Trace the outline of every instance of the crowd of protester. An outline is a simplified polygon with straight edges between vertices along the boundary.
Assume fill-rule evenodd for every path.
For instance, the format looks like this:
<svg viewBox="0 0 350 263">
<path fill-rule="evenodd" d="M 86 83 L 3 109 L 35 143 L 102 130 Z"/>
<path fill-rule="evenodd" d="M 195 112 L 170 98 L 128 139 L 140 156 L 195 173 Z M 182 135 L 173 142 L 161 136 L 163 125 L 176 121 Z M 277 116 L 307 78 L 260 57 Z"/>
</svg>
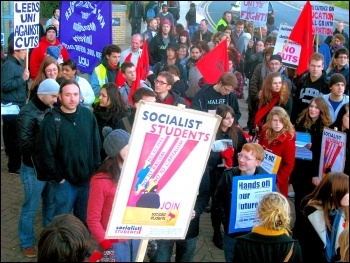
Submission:
<svg viewBox="0 0 350 263">
<path fill-rule="evenodd" d="M 141 1 L 133 1 L 128 18 L 132 28 L 130 48 L 123 50 L 116 44 L 107 45 L 101 50 L 102 58 L 91 74 L 89 81 L 79 76 L 76 62 L 70 58 L 69 53 L 60 42 L 58 20 L 60 13 L 57 7 L 46 24 L 46 30 L 38 46 L 31 51 L 28 69 L 23 66 L 27 50 L 14 50 L 13 38 L 9 40 L 7 57 L 2 61 L 1 78 L 1 103 L 12 103 L 20 108 L 19 115 L 2 115 L 5 151 L 8 158 L 8 172 L 20 175 L 24 188 L 24 201 L 18 224 L 21 252 L 28 257 L 38 257 L 38 262 L 55 261 L 82 261 L 89 257 L 91 243 L 87 240 L 90 236 L 100 245 L 101 253 L 97 253 L 101 261 L 135 261 L 140 243 L 139 239 L 104 239 L 129 142 L 138 103 L 142 100 L 175 106 L 181 104 L 188 108 L 218 115 L 222 118 L 214 141 L 231 140 L 233 145 L 221 151 L 211 150 L 200 185 L 185 240 L 152 240 L 148 252 L 150 262 L 170 262 L 174 245 L 176 245 L 176 262 L 191 262 L 195 253 L 201 214 L 206 211 L 211 213 L 214 245 L 223 251 L 226 261 L 253 262 L 265 261 L 316 262 L 349 261 L 348 236 L 341 233 L 348 231 L 349 187 L 349 65 L 348 36 L 344 31 L 344 23 L 339 21 L 333 36 L 327 38 L 318 52 L 313 53 L 309 60 L 308 70 L 299 75 L 283 65 L 281 56 L 273 53 L 276 40 L 273 13 L 268 19 L 267 25 L 256 29 L 253 24 L 243 20 L 233 21 L 231 11 L 226 11 L 216 25 L 214 33 L 208 29 L 208 19 L 196 20 L 196 5 L 192 2 L 188 11 L 180 13 L 175 0 L 159 7 L 156 1 L 150 1 L 145 7 Z M 265 157 L 265 150 L 282 157 L 276 176 L 276 191 L 263 196 L 257 208 L 258 223 L 248 232 L 229 233 L 229 229 L 233 177 L 268 173 L 259 166 Z M 336 129 L 347 136 L 343 171 L 328 171 L 326 178 L 319 179 L 322 136 L 324 128 Z M 214 84 L 207 83 L 197 64 L 223 41 L 227 42 L 229 70 L 221 75 Z M 149 69 L 146 80 L 140 80 L 130 102 L 128 96 L 136 79 L 136 71 L 145 41 L 149 44 Z M 295 158 L 296 131 L 310 133 L 311 141 L 306 147 L 312 152 L 311 160 Z M 43 231 L 39 239 L 38 253 L 35 247 L 34 224 L 40 199 L 42 203 Z M 248 120 L 245 128 L 239 125 L 241 114 L 238 98 L 248 103 Z M 292 227 L 288 197 L 293 194 L 297 221 Z M 62 237 L 70 244 L 68 252 L 59 241 Z M 186 25 L 178 23 L 180 15 L 185 15 Z M 147 23 L 147 29 L 141 33 L 142 23 Z M 247 34 L 251 35 L 248 44 L 243 40 Z M 243 88 L 247 89 L 248 97 L 244 99 Z M 149 9 L 153 10 L 154 17 L 148 17 Z M 289 193 L 290 184 L 295 193 Z"/>
</svg>

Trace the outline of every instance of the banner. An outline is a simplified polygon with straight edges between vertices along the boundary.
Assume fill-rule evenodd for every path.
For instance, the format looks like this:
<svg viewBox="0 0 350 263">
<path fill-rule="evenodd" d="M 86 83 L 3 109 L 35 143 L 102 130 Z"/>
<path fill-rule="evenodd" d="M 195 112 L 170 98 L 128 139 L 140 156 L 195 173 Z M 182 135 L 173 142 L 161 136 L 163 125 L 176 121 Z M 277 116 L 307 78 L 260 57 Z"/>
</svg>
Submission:
<svg viewBox="0 0 350 263">
<path fill-rule="evenodd" d="M 333 130 L 325 127 L 323 131 L 321 149 L 321 153 L 319 171 L 319 179 L 322 180 L 326 174 L 330 171 L 335 172 L 343 172 L 345 164 L 346 147 L 346 143 L 347 137 L 345 133 L 338 131 Z"/>
<path fill-rule="evenodd" d="M 257 27 L 265 26 L 267 21 L 268 13 L 268 9 L 269 1 L 241 1 L 241 5 L 240 18 L 242 20 L 252 21 L 254 22 L 254 26 Z"/>
<path fill-rule="evenodd" d="M 78 69 L 82 72 L 90 74 L 97 65 L 101 59 L 101 54 L 104 46 L 112 44 L 112 18 L 111 1 L 61 1 L 61 12 L 60 21 L 61 27 L 59 39 L 69 52 L 70 58 L 74 60 L 77 64 Z"/>
<path fill-rule="evenodd" d="M 295 69 L 297 68 L 299 61 L 300 54 L 301 50 L 301 46 L 298 44 L 292 41 L 288 41 L 289 36 L 291 32 L 294 28 L 280 23 L 279 30 L 273 54 L 278 54 L 282 56 L 282 63 L 287 67 Z"/>
<path fill-rule="evenodd" d="M 260 165 L 260 167 L 270 174 L 277 174 L 281 161 L 281 157 L 267 150 L 265 150 L 265 157 Z"/>
<path fill-rule="evenodd" d="M 13 11 L 14 9 L 14 50 L 24 49 L 28 49 L 37 47 L 40 40 L 39 38 L 40 8 L 40 1 L 13 1 L 14 6 Z"/>
<path fill-rule="evenodd" d="M 310 160 L 311 162 L 312 158 L 312 151 L 307 148 L 306 147 L 307 144 L 311 144 L 311 137 L 310 133 L 300 132 L 296 132 L 296 143 L 295 141 L 296 149 L 296 157 L 297 159 Z"/>
<path fill-rule="evenodd" d="M 210 150 L 222 117 L 198 111 L 163 104 L 140 101 L 136 114 L 134 126 L 129 144 L 129 150 L 123 168 L 106 233 L 106 238 L 130 238 L 183 239 L 186 235 L 191 215 L 196 199 L 200 182 L 205 169 Z"/>
<path fill-rule="evenodd" d="M 232 179 L 232 192 L 231 209 L 229 229 L 229 233 L 241 232 L 250 231 L 256 222 L 256 210 L 259 202 L 263 195 L 267 193 L 275 191 L 276 179 L 276 174 L 257 174 L 259 175 L 243 176 L 234 176 Z"/>
<path fill-rule="evenodd" d="M 334 11 L 334 6 L 329 5 L 321 3 L 322 2 L 315 2 L 319 4 L 312 3 L 312 14 L 313 24 L 312 31 L 313 29 L 313 34 L 326 35 L 333 35 L 333 31 Z"/>
</svg>

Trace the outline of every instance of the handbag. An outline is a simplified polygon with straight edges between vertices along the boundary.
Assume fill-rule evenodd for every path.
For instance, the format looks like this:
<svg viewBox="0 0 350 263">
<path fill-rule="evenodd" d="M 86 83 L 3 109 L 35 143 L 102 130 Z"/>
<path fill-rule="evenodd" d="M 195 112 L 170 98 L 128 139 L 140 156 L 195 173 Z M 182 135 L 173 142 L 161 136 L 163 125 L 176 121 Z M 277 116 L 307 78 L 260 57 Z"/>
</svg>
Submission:
<svg viewBox="0 0 350 263">
<path fill-rule="evenodd" d="M 290 250 L 285 258 L 283 262 L 288 262 L 293 252 L 294 244 L 294 242 L 293 242 Z"/>
</svg>

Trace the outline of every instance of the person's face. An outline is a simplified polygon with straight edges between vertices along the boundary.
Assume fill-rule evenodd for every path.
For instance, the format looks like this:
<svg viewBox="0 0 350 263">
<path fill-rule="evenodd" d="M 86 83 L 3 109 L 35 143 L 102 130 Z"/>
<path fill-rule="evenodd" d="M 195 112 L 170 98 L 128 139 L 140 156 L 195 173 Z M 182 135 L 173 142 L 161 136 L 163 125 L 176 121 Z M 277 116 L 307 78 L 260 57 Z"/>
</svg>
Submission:
<svg viewBox="0 0 350 263">
<path fill-rule="evenodd" d="M 247 30 L 250 34 L 251 33 L 253 32 L 253 25 L 249 24 L 248 23 Z"/>
<path fill-rule="evenodd" d="M 223 32 L 229 35 L 231 35 L 232 31 L 229 29 L 227 29 Z"/>
<path fill-rule="evenodd" d="M 271 122 L 271 126 L 274 131 L 278 133 L 279 132 L 281 131 L 284 125 L 281 121 L 278 115 L 275 114 L 275 116 L 274 114 Z"/>
<path fill-rule="evenodd" d="M 56 9 L 54 15 L 57 19 L 58 18 L 60 17 L 60 10 L 58 9 Z"/>
<path fill-rule="evenodd" d="M 109 97 L 107 93 L 107 90 L 105 88 L 101 88 L 100 90 L 99 99 L 99 104 L 100 106 L 105 108 L 109 108 L 111 104 Z"/>
<path fill-rule="evenodd" d="M 114 52 L 113 51 L 110 55 L 106 55 L 106 57 L 109 63 L 113 66 L 117 66 L 119 62 L 120 58 L 120 53 Z"/>
<path fill-rule="evenodd" d="M 131 48 L 133 52 L 138 51 L 142 44 L 142 42 L 139 36 L 136 36 L 132 38 L 131 43 Z"/>
<path fill-rule="evenodd" d="M 229 68 L 230 71 L 233 67 L 233 61 L 229 60 L 228 62 Z"/>
<path fill-rule="evenodd" d="M 179 58 L 185 58 L 186 56 L 187 49 L 185 48 L 179 48 Z"/>
<path fill-rule="evenodd" d="M 266 53 L 265 56 L 266 61 L 270 61 L 271 53 Z"/>
<path fill-rule="evenodd" d="M 153 19 L 150 23 L 150 25 L 149 25 L 152 30 L 156 30 L 158 27 L 158 21 L 155 19 Z"/>
<path fill-rule="evenodd" d="M 349 193 L 347 193 L 347 195 L 346 193 L 342 199 L 341 199 L 340 203 L 342 207 L 348 207 L 349 205 Z"/>
<path fill-rule="evenodd" d="M 348 64 L 348 56 L 345 54 L 339 54 L 338 58 L 336 58 L 336 61 L 337 65 L 341 66 L 342 67 L 343 67 Z"/>
<path fill-rule="evenodd" d="M 168 12 L 168 7 L 164 7 L 166 6 L 162 7 L 162 11 L 164 14 Z"/>
<path fill-rule="evenodd" d="M 282 81 L 281 77 L 276 77 L 274 78 L 273 78 L 272 82 L 272 86 L 271 88 L 272 92 L 280 92 L 280 91 L 282 87 Z"/>
<path fill-rule="evenodd" d="M 26 49 L 22 49 L 18 50 L 15 50 L 14 56 L 18 59 L 21 60 L 25 60 L 27 52 Z"/>
<path fill-rule="evenodd" d="M 76 70 L 73 70 L 70 66 L 66 65 L 65 64 L 62 68 L 62 75 L 66 78 L 71 79 L 75 79 Z"/>
<path fill-rule="evenodd" d="M 311 60 L 309 66 L 309 71 L 311 76 L 315 78 L 319 78 L 322 74 L 322 71 L 324 67 L 323 62 L 320 60 Z"/>
<path fill-rule="evenodd" d="M 60 94 L 59 93 L 59 98 L 61 103 L 61 107 L 62 111 L 67 112 L 75 112 L 76 109 L 80 101 L 80 94 L 79 87 L 74 84 L 67 84 L 67 85 L 63 87 Z"/>
<path fill-rule="evenodd" d="M 203 21 L 200 23 L 200 29 L 202 32 L 206 32 L 208 27 L 206 23 Z"/>
<path fill-rule="evenodd" d="M 180 42 L 182 43 L 186 43 L 187 39 L 187 37 L 185 36 L 180 36 Z"/>
<path fill-rule="evenodd" d="M 233 91 L 233 87 L 228 85 L 223 85 L 220 81 L 219 88 L 219 93 L 223 95 L 229 95 L 231 91 L 232 92 Z"/>
<path fill-rule="evenodd" d="M 257 166 L 260 165 L 261 162 L 257 160 L 252 151 L 248 152 L 248 151 L 242 149 L 241 153 L 239 153 L 238 159 L 238 163 L 239 169 L 243 172 L 248 172 L 256 169 Z"/>
<path fill-rule="evenodd" d="M 310 118 L 314 121 L 318 119 L 320 115 L 320 110 L 317 105 L 313 100 L 309 107 L 309 114 Z"/>
<path fill-rule="evenodd" d="M 334 44 L 339 45 L 343 44 L 342 43 L 342 41 L 340 39 L 336 38 L 334 40 Z"/>
<path fill-rule="evenodd" d="M 345 88 L 345 84 L 342 82 L 338 82 L 334 84 L 333 84 L 331 88 L 331 93 L 336 96 L 342 96 L 344 94 Z"/>
<path fill-rule="evenodd" d="M 261 41 L 257 41 L 256 46 L 256 52 L 260 52 L 264 50 L 264 43 Z"/>
<path fill-rule="evenodd" d="M 129 145 L 126 145 L 120 152 L 120 156 L 121 156 L 123 160 L 125 160 L 129 149 Z M 123 164 L 118 164 L 121 165 Z"/>
<path fill-rule="evenodd" d="M 171 89 L 171 85 L 168 84 L 166 78 L 163 76 L 158 75 L 155 81 L 155 92 L 161 94 L 166 92 Z"/>
<path fill-rule="evenodd" d="M 45 69 L 45 74 L 47 78 L 56 79 L 58 75 L 58 68 L 56 64 L 52 64 L 48 65 Z"/>
<path fill-rule="evenodd" d="M 234 117 L 231 115 L 232 114 L 228 112 L 226 115 L 226 117 L 222 120 L 222 124 L 221 126 L 222 130 L 226 131 L 228 128 L 232 126 L 234 121 Z"/>
<path fill-rule="evenodd" d="M 349 129 L 349 109 L 346 113 L 346 114 L 343 115 L 342 122 L 343 130 L 342 128 L 343 132 L 345 129 Z"/>
<path fill-rule="evenodd" d="M 191 53 L 191 59 L 196 60 L 200 59 L 202 55 L 202 54 L 198 48 L 192 48 Z"/>
<path fill-rule="evenodd" d="M 340 32 L 342 32 L 344 28 L 344 23 L 340 22 L 337 24 L 337 30 Z"/>
<path fill-rule="evenodd" d="M 170 25 L 166 24 L 163 24 L 162 27 L 162 33 L 165 34 L 169 34 L 171 28 Z"/>
<path fill-rule="evenodd" d="M 277 60 L 273 60 L 269 62 L 269 65 L 272 72 L 276 72 L 281 68 L 282 64 L 282 63 Z"/>
<path fill-rule="evenodd" d="M 48 42 L 53 43 L 56 41 L 56 32 L 52 29 L 50 30 L 48 30 L 46 34 L 46 38 Z"/>
<path fill-rule="evenodd" d="M 273 46 L 273 43 L 271 42 L 265 42 L 265 47 L 266 49 Z"/>
<path fill-rule="evenodd" d="M 176 57 L 176 52 L 175 50 L 171 48 L 167 48 L 166 50 L 167 54 L 167 58 L 170 59 L 175 59 Z"/>
<path fill-rule="evenodd" d="M 237 25 L 235 28 L 237 36 L 238 35 L 239 35 L 243 32 L 244 26 L 245 25 Z"/>
<path fill-rule="evenodd" d="M 58 94 L 42 94 L 40 99 L 46 106 L 53 107 L 53 105 L 57 102 Z"/>
<path fill-rule="evenodd" d="M 123 75 L 126 80 L 130 82 L 135 81 L 136 79 L 136 69 L 133 65 L 133 67 L 127 68 L 125 69 L 125 73 Z"/>
<path fill-rule="evenodd" d="M 267 27 L 262 27 L 261 29 L 262 35 L 263 37 L 267 35 Z"/>
<path fill-rule="evenodd" d="M 53 25 L 56 27 L 57 31 L 59 31 L 59 22 L 57 21 L 53 21 L 52 24 Z"/>
<path fill-rule="evenodd" d="M 224 17 L 224 18 L 226 21 L 226 22 L 230 23 L 232 18 L 232 17 L 231 13 L 226 13 Z"/>
</svg>

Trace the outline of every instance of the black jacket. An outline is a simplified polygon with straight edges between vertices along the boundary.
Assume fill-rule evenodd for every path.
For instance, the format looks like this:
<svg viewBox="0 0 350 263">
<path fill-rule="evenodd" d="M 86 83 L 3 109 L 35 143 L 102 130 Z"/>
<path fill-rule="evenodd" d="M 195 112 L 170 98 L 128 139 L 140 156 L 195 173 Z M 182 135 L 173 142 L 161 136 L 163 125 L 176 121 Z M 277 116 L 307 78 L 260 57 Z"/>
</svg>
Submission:
<svg viewBox="0 0 350 263">
<path fill-rule="evenodd" d="M 71 114 L 67 114 L 56 108 L 46 114 L 41 126 L 39 135 L 40 139 L 37 143 L 35 154 L 33 156 L 33 160 L 37 174 L 39 180 L 46 181 L 54 180 L 58 183 L 64 179 L 74 185 L 82 185 L 89 181 L 92 175 L 99 166 L 101 162 L 100 155 L 100 139 L 97 122 L 92 112 L 87 107 L 78 106 L 76 112 Z M 53 110 L 60 116 L 61 122 L 58 136 L 58 140 L 56 136 L 56 125 Z"/>
<path fill-rule="evenodd" d="M 1 69 L 1 103 L 6 104 L 12 102 L 12 104 L 17 105 L 21 108 L 25 103 L 26 99 L 27 87 L 27 83 L 22 77 L 24 70 L 22 63 L 13 56 L 9 55 L 3 63 Z"/>
<path fill-rule="evenodd" d="M 150 65 L 154 66 L 157 62 L 163 61 L 167 59 L 166 50 L 167 45 L 163 42 L 161 33 L 159 33 L 155 36 L 154 36 L 149 44 L 149 55 Z M 170 42 L 176 43 L 177 41 L 177 36 L 172 34 L 169 34 L 169 38 Z"/>
<path fill-rule="evenodd" d="M 40 127 L 41 122 L 44 118 L 45 113 L 51 109 L 46 105 L 36 96 L 28 102 L 30 103 L 23 106 L 18 116 L 17 123 L 17 128 L 22 157 L 22 161 L 26 166 L 33 167 L 31 157 L 34 150 L 35 143 L 38 138 Z"/>
</svg>

